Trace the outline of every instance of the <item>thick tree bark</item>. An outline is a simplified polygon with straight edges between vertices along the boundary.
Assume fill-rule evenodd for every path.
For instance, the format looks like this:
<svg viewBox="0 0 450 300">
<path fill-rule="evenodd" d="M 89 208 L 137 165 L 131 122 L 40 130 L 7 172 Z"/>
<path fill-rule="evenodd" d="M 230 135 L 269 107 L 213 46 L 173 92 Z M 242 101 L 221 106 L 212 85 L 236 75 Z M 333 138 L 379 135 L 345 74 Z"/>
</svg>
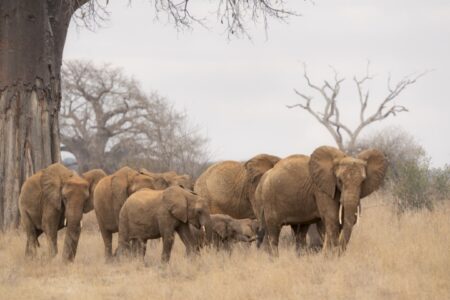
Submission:
<svg viewBox="0 0 450 300">
<path fill-rule="evenodd" d="M 63 48 L 71 14 L 67 6 L 69 2 L 64 0 L 45 1 L 27 0 L 0 0 L 0 7 L 0 227 L 4 229 L 17 226 L 19 222 L 18 201 L 21 186 L 27 177 L 52 163 L 60 160 L 58 114 L 61 97 L 60 86 L 60 72 Z"/>
</svg>

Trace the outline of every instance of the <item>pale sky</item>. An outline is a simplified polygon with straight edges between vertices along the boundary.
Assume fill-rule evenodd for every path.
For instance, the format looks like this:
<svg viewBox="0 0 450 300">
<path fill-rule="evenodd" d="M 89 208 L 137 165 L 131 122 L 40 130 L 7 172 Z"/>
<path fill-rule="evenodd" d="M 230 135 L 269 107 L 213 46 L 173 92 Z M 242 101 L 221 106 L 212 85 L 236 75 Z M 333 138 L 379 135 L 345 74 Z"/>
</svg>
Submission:
<svg viewBox="0 0 450 300">
<path fill-rule="evenodd" d="M 211 11 L 209 21 L 210 31 L 196 25 L 192 31 L 178 33 L 170 24 L 155 21 L 153 8 L 149 1 L 135 0 L 130 8 L 125 1 L 110 1 L 111 20 L 94 32 L 72 26 L 68 35 L 64 55 L 64 59 L 88 59 L 96 63 L 107 62 L 123 68 L 127 74 L 134 76 L 148 92 L 155 90 L 170 100 L 178 109 L 187 111 L 192 123 L 197 124 L 209 140 L 213 160 L 233 159 L 243 160 L 260 153 L 269 153 L 283 157 L 295 153 L 309 154 L 317 147 L 324 144 L 335 145 L 331 135 L 311 116 L 301 109 L 287 109 L 285 105 L 297 103 L 300 99 L 292 92 L 294 88 L 313 94 L 304 88 L 302 62 L 307 63 L 312 79 L 318 81 L 331 76 L 329 65 L 334 66 L 345 79 L 339 101 L 344 120 L 351 125 L 356 124 L 357 95 L 352 80 L 353 75 L 364 75 L 367 60 L 371 61 L 371 70 L 376 76 L 371 88 L 372 101 L 378 101 L 386 92 L 387 75 L 391 73 L 394 82 L 404 75 L 434 69 L 397 98 L 396 103 L 406 106 L 410 110 L 370 128 L 365 133 L 390 125 L 398 126 L 415 136 L 418 142 L 424 146 L 434 167 L 450 163 L 450 98 L 449 94 L 450 64 L 450 1 L 428 0 L 367 1 L 361 0 L 335 1 L 328 0 L 302 1 L 292 0 L 292 7 L 303 15 L 291 18 L 288 24 L 271 20 L 266 40 L 263 25 L 251 30 L 252 42 L 245 38 L 227 40 L 210 7 L 198 7 L 199 11 Z M 203 0 L 191 0 L 192 3 L 207 3 Z"/>
</svg>

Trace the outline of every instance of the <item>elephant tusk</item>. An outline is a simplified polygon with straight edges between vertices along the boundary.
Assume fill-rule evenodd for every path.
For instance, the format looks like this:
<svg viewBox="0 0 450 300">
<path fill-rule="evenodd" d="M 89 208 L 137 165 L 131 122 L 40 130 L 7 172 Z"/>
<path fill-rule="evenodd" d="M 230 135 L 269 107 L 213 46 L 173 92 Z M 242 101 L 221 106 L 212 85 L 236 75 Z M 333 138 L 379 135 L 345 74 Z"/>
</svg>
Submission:
<svg viewBox="0 0 450 300">
<path fill-rule="evenodd" d="M 343 208 L 342 204 L 340 204 L 339 209 L 339 224 L 342 225 L 342 220 Z"/>
<path fill-rule="evenodd" d="M 201 226 L 201 231 L 204 233 L 206 233 L 206 229 L 204 225 Z"/>
<path fill-rule="evenodd" d="M 80 221 L 80 228 L 84 227 L 83 226 L 83 221 Z"/>
<path fill-rule="evenodd" d="M 67 220 L 68 219 L 64 218 L 64 227 L 67 227 Z"/>
</svg>

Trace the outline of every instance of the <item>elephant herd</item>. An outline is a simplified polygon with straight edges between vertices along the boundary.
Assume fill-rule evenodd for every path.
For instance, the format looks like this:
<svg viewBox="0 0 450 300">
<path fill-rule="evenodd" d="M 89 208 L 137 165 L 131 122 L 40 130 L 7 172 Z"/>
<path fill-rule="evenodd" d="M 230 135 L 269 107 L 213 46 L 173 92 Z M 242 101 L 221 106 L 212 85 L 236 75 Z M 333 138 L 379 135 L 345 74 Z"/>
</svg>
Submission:
<svg viewBox="0 0 450 300">
<path fill-rule="evenodd" d="M 161 238 L 163 244 L 162 261 L 168 263 L 176 232 L 185 246 L 188 254 L 198 252 L 201 247 L 211 244 L 216 248 L 231 251 L 232 244 L 239 241 L 248 243 L 257 240 L 258 247 L 263 244 L 269 253 L 278 256 L 278 242 L 282 226 L 290 225 L 294 233 L 297 251 L 306 246 L 306 235 L 311 224 L 316 224 L 323 239 L 323 251 L 340 253 L 346 249 L 354 225 L 358 220 L 360 208 L 360 199 L 375 191 L 382 183 L 387 167 L 386 159 L 380 151 L 373 149 L 366 150 L 353 157 L 333 147 L 323 146 L 316 149 L 310 156 L 294 155 L 281 159 L 272 155 L 260 154 L 245 162 L 227 161 L 212 164 L 194 183 L 188 175 L 180 175 L 174 172 L 156 173 L 124 167 L 109 176 L 97 168 L 80 175 L 57 163 L 38 172 L 26 180 L 22 187 L 19 199 L 20 218 L 27 237 L 25 254 L 30 257 L 34 256 L 39 245 L 38 237 L 45 232 L 50 257 L 57 255 L 57 231 L 67 226 L 62 256 L 64 261 L 72 261 L 75 257 L 81 229 L 82 215 L 94 209 L 105 247 L 105 257 L 107 261 L 129 255 L 145 257 L 147 240 Z M 118 232 L 118 246 L 113 255 L 112 234 Z"/>
</svg>

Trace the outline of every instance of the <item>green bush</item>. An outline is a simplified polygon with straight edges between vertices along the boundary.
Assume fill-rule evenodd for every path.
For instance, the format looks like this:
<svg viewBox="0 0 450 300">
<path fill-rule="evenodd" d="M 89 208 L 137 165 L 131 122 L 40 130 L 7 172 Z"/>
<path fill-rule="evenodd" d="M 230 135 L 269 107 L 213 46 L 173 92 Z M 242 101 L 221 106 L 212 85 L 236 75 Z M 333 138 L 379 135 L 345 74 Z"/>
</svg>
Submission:
<svg viewBox="0 0 450 300">
<path fill-rule="evenodd" d="M 445 200 L 449 200 L 450 196 L 450 166 L 446 165 L 445 167 L 432 169 L 430 172 L 431 186 L 433 197 L 435 200 L 440 201 Z"/>
<path fill-rule="evenodd" d="M 416 161 L 410 161 L 408 162 L 403 162 L 398 168 L 398 172 L 396 178 L 392 178 L 390 183 L 391 191 L 396 200 L 395 206 L 398 213 L 401 213 L 408 210 L 419 210 L 425 208 L 431 210 L 433 207 L 432 197 L 430 197 L 430 181 L 428 173 L 428 166 L 424 164 L 421 164 Z"/>
<path fill-rule="evenodd" d="M 429 159 L 423 147 L 415 140 L 413 136 L 401 129 L 396 127 L 391 127 L 380 131 L 359 141 L 358 148 L 362 149 L 375 148 L 383 151 L 388 160 L 389 167 L 385 182 L 384 188 L 393 194 L 397 213 L 402 213 L 409 210 L 432 209 L 438 200 L 448 200 L 450 196 L 450 167 L 430 169 Z"/>
</svg>

